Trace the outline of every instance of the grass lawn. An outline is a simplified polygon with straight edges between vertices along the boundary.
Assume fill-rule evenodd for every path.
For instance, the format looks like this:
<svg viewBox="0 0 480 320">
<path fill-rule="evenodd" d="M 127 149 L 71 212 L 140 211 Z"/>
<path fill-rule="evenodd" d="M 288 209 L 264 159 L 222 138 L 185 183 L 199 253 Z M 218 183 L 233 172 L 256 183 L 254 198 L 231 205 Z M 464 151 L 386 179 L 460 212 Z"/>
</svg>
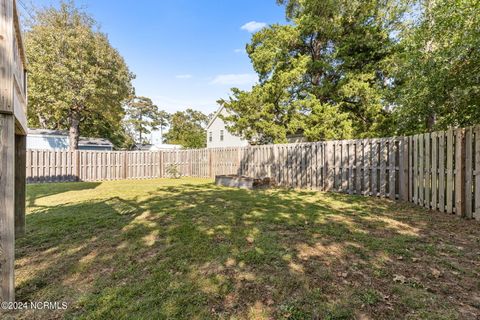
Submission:
<svg viewBox="0 0 480 320">
<path fill-rule="evenodd" d="M 480 224 L 389 200 L 309 191 L 277 190 L 250 191 L 216 187 L 208 180 L 196 179 L 150 180 L 29 185 L 27 198 L 27 235 L 16 242 L 17 301 L 67 301 L 69 309 L 34 313 L 30 311 L 3 314 L 3 318 L 48 319 L 52 318 L 109 319 L 382 319 L 478 319 L 480 312 Z"/>
</svg>

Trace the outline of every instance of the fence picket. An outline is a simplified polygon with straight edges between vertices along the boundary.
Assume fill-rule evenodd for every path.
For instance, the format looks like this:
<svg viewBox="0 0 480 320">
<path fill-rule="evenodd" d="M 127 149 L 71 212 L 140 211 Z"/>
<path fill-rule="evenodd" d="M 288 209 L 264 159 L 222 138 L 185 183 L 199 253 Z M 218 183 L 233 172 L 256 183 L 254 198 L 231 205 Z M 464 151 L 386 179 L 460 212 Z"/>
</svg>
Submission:
<svg viewBox="0 0 480 320">
<path fill-rule="evenodd" d="M 453 213 L 453 188 L 454 184 L 453 167 L 453 159 L 454 155 L 453 150 L 453 129 L 449 129 L 447 132 L 447 156 L 446 161 L 447 165 L 446 180 L 446 213 Z"/>
<path fill-rule="evenodd" d="M 473 169 L 474 171 L 475 184 L 474 187 L 475 192 L 474 197 L 475 204 L 474 207 L 474 211 L 472 215 L 475 219 L 480 219 L 480 125 L 474 128 L 475 138 L 475 142 L 474 146 L 475 150 L 474 155 L 475 164 Z"/>
<path fill-rule="evenodd" d="M 473 195 L 472 189 L 473 187 L 472 183 L 473 173 L 473 141 L 473 128 L 466 128 L 465 135 L 465 216 L 471 219 L 472 215 Z"/>
<path fill-rule="evenodd" d="M 353 194 L 362 194 L 410 201 L 425 207 L 480 219 L 480 126 L 470 128 L 442 131 L 406 137 L 356 140 L 330 141 L 309 143 L 193 150 L 137 151 L 69 151 L 27 150 L 27 179 L 29 183 L 76 181 L 93 181 L 158 178 L 167 177 L 166 169 L 176 163 L 182 176 L 211 177 L 220 174 L 237 174 L 262 178 L 271 177 L 281 186 L 329 191 L 333 190 Z"/>
<path fill-rule="evenodd" d="M 395 139 L 391 138 L 390 140 L 389 138 L 389 147 L 388 145 L 389 151 L 388 159 L 389 171 L 389 195 L 390 199 L 395 200 L 396 198 L 396 154 L 397 149 L 396 146 Z"/>
<path fill-rule="evenodd" d="M 371 191 L 371 178 L 370 180 L 371 172 L 371 141 L 369 140 L 364 140 L 363 159 L 364 162 L 363 167 L 363 178 L 364 184 L 363 195 L 370 195 Z"/>
<path fill-rule="evenodd" d="M 438 174 L 438 154 L 437 133 L 435 132 L 431 134 L 431 154 L 432 158 L 431 171 L 431 208 L 435 211 L 438 207 L 438 187 L 437 183 L 438 179 L 437 180 Z"/>
<path fill-rule="evenodd" d="M 437 134 L 439 139 L 438 144 L 439 144 L 438 153 L 438 170 L 439 174 L 438 191 L 438 207 L 440 212 L 445 212 L 445 196 L 446 192 L 445 185 L 446 170 L 445 163 L 446 156 L 445 137 L 445 132 L 443 131 Z"/>
</svg>

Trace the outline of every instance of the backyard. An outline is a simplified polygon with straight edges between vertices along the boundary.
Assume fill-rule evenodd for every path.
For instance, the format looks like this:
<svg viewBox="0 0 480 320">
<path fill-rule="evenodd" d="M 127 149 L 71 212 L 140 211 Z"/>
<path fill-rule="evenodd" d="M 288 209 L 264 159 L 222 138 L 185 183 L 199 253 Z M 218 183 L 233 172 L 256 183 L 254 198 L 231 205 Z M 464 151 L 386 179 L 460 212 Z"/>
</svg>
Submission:
<svg viewBox="0 0 480 320">
<path fill-rule="evenodd" d="M 384 199 L 321 192 L 280 189 L 253 191 L 217 187 L 208 179 L 174 179 L 136 180 L 28 185 L 26 236 L 17 240 L 16 257 L 16 301 L 64 301 L 69 304 L 66 310 L 6 313 L 3 317 L 51 319 L 56 318 L 112 319 L 207 319 L 351 319 L 477 319 L 480 315 L 480 242 L 478 222 L 420 208 L 408 203 L 394 202 Z"/>
</svg>

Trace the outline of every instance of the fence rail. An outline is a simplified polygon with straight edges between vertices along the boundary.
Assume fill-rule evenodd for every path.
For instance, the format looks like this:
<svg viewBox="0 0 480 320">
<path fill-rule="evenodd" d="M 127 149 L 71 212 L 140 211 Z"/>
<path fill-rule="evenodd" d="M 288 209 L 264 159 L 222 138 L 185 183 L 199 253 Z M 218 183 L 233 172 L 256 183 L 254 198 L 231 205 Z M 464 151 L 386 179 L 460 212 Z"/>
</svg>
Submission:
<svg viewBox="0 0 480 320">
<path fill-rule="evenodd" d="M 27 150 L 27 183 L 75 181 L 95 181 L 129 179 L 142 179 L 168 177 L 167 168 L 175 163 L 182 176 L 202 177 L 206 178 L 221 174 L 237 174 L 255 177 L 273 177 L 279 186 L 342 192 L 404 200 L 435 210 L 480 219 L 480 126 L 463 129 L 454 129 L 405 137 L 315 142 L 309 143 L 254 146 L 250 147 L 162 151 L 65 151 Z"/>
</svg>

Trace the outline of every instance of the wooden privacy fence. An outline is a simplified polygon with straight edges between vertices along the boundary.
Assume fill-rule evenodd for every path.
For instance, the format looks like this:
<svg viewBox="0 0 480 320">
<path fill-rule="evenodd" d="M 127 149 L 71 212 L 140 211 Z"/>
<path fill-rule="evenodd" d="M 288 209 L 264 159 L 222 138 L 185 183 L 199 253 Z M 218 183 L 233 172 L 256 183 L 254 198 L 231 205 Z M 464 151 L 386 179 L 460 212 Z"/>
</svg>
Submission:
<svg viewBox="0 0 480 320">
<path fill-rule="evenodd" d="M 27 182 L 95 181 L 168 177 L 168 166 L 175 165 L 183 176 L 211 178 L 220 174 L 237 174 L 255 177 L 271 177 L 281 186 L 384 197 L 408 201 L 432 209 L 480 219 L 480 126 L 463 129 L 454 129 L 406 137 L 332 141 L 208 149 L 195 149 L 164 151 L 63 151 L 27 150 Z"/>
</svg>

